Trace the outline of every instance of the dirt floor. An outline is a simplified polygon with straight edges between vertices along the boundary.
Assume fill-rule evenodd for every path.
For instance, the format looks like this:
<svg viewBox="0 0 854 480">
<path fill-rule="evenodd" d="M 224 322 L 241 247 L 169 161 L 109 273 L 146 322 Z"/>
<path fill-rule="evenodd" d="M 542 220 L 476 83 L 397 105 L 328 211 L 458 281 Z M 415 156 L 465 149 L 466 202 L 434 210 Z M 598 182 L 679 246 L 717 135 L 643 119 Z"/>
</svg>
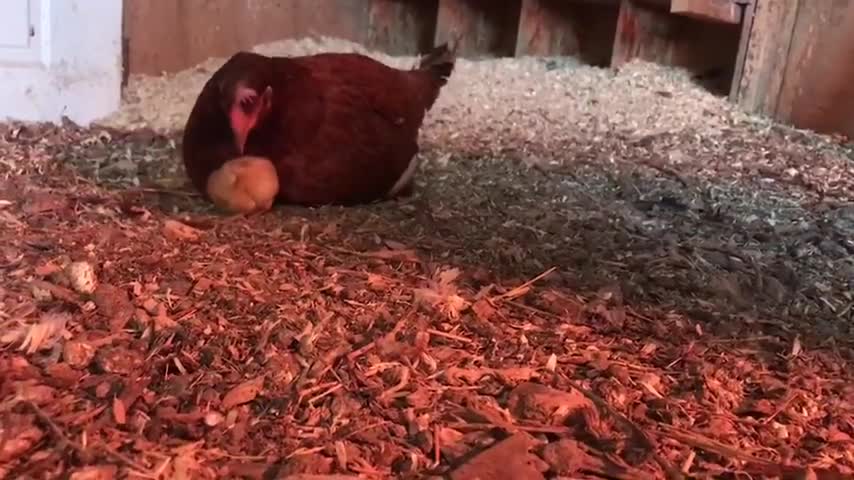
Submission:
<svg viewBox="0 0 854 480">
<path fill-rule="evenodd" d="M 837 140 L 754 121 L 708 131 L 693 128 L 637 134 L 579 128 L 578 134 L 544 145 L 529 137 L 518 150 L 486 144 L 463 150 L 437 128 L 426 133 L 415 198 L 360 207 L 307 209 L 283 206 L 253 219 L 225 217 L 201 201 L 185 183 L 177 147 L 180 134 L 46 125 L 4 125 L 0 133 L 0 477 L 9 479 L 372 478 L 527 479 L 558 478 L 854 478 L 854 382 L 852 376 L 854 248 L 854 168 L 849 147 Z"/>
</svg>

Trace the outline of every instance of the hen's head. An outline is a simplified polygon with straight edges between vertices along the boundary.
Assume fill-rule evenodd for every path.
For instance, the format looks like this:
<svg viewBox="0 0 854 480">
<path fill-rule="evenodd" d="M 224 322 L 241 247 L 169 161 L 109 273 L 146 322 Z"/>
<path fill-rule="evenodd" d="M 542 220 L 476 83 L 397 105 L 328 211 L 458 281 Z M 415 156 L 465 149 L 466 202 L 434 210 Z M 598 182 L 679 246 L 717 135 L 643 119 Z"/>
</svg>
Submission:
<svg viewBox="0 0 854 480">
<path fill-rule="evenodd" d="M 262 122 L 272 109 L 272 99 L 273 91 L 266 74 L 268 70 L 268 58 L 255 54 L 241 52 L 230 59 L 228 63 L 223 66 L 223 77 L 219 84 L 219 89 L 221 106 L 227 114 L 238 151 L 243 154 L 246 141 L 251 131 Z"/>
</svg>

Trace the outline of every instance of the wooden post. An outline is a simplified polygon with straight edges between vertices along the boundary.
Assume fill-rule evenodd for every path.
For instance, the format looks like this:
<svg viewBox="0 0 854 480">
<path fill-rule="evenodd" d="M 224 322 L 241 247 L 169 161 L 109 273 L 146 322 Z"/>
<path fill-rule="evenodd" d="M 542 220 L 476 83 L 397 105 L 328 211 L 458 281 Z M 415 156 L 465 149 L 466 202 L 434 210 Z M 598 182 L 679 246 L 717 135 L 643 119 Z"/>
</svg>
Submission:
<svg viewBox="0 0 854 480">
<path fill-rule="evenodd" d="M 748 0 L 748 3 L 741 5 L 743 9 L 738 48 L 729 95 L 729 101 L 737 103 L 740 94 L 741 86 L 741 82 L 749 44 L 750 36 L 752 30 L 755 10 L 756 0 Z"/>
<path fill-rule="evenodd" d="M 772 117 L 776 115 L 778 99 L 789 59 L 791 41 L 800 0 L 755 0 L 752 22 L 746 44 L 746 50 L 740 78 L 735 79 L 739 84 L 736 96 L 736 102 L 747 111 Z"/>
</svg>

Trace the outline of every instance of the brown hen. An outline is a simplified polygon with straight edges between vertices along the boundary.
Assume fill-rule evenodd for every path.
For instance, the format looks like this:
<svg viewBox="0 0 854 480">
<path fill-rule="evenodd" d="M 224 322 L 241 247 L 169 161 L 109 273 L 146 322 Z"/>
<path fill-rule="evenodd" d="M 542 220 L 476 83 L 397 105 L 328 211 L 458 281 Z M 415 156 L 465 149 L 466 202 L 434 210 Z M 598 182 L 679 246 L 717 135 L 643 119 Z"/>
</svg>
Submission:
<svg viewBox="0 0 854 480">
<path fill-rule="evenodd" d="M 410 193 L 417 168 L 418 134 L 426 113 L 433 105 L 455 66 L 455 50 L 446 44 L 435 48 L 411 70 L 393 68 L 363 55 L 352 53 L 329 53 L 298 57 L 270 57 L 242 51 L 231 57 L 205 84 L 187 121 L 183 141 L 183 159 L 187 173 L 194 185 L 210 199 L 207 178 L 227 161 L 243 155 L 268 158 L 275 166 L 278 184 L 277 199 L 283 202 L 306 205 L 363 203 Z"/>
</svg>

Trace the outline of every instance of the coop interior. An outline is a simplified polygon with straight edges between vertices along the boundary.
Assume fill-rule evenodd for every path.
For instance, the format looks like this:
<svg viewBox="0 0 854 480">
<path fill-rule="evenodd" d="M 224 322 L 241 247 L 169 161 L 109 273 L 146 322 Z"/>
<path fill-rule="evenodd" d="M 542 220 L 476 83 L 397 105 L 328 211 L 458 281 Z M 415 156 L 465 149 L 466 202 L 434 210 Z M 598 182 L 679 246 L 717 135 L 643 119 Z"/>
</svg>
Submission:
<svg viewBox="0 0 854 480">
<path fill-rule="evenodd" d="M 312 4 L 308 2 L 256 2 L 252 4 L 215 2 L 203 9 L 178 5 L 164 10 L 163 5 L 129 1 L 125 10 L 128 72 L 151 74 L 185 68 L 209 57 L 226 55 L 238 48 L 248 49 L 261 43 L 310 35 L 327 35 L 356 42 L 391 55 L 421 55 L 434 45 L 460 37 L 459 55 L 473 59 L 532 56 L 545 57 L 574 57 L 585 64 L 602 67 L 617 66 L 636 58 L 687 69 L 701 79 L 714 79 L 712 90 L 729 94 L 738 54 L 744 4 L 737 2 L 709 2 L 694 0 L 638 0 L 634 3 L 615 0 L 512 0 L 498 3 L 485 0 L 359 0 Z M 175 48 L 175 40 L 181 40 L 181 48 Z M 193 10 L 192 17 L 180 13 Z"/>
<path fill-rule="evenodd" d="M 854 338 L 854 179 L 851 106 L 845 30 L 854 14 L 847 1 L 777 0 L 124 0 L 122 108 L 91 126 L 5 123 L 0 151 L 0 478 L 285 478 L 304 479 L 384 478 L 509 479 L 854 478 L 853 344 Z M 182 129 L 203 85 L 230 55 L 240 50 L 291 56 L 354 51 L 399 68 L 411 68 L 433 45 L 459 38 L 457 65 L 419 130 L 420 164 L 412 197 L 347 207 L 280 205 L 260 216 L 230 216 L 218 211 L 189 185 L 181 161 Z"/>
</svg>

